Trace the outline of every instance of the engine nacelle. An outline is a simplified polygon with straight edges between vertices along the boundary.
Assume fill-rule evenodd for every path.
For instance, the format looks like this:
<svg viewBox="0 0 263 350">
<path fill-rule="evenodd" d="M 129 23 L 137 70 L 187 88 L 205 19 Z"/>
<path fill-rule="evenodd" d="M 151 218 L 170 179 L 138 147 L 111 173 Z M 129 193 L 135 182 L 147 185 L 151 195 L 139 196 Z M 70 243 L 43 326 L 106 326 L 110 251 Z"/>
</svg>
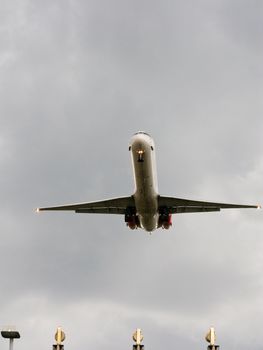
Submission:
<svg viewBox="0 0 263 350">
<path fill-rule="evenodd" d="M 169 229 L 172 225 L 172 214 L 160 214 L 159 218 L 158 227 L 158 228 L 161 227 L 164 229 Z"/>
<path fill-rule="evenodd" d="M 140 227 L 139 219 L 137 215 L 136 214 L 132 212 L 127 210 L 127 211 L 125 215 L 125 221 L 128 227 L 133 230 L 138 228 L 139 227 Z"/>
<path fill-rule="evenodd" d="M 135 221 L 129 221 L 126 223 L 129 228 L 133 230 L 138 228 L 138 227 Z"/>
</svg>

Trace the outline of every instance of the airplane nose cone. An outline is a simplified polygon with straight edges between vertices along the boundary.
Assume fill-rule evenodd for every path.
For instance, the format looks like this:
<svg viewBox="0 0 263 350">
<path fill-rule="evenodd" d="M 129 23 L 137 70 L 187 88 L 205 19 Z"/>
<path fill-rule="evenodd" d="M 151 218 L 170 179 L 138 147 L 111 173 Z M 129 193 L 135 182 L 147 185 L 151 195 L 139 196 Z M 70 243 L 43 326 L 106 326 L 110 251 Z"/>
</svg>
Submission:
<svg viewBox="0 0 263 350">
<path fill-rule="evenodd" d="M 135 135 L 146 135 L 150 137 L 151 137 L 149 134 L 143 131 L 139 131 L 134 134 Z"/>
<path fill-rule="evenodd" d="M 141 149 L 147 149 L 147 145 L 148 146 L 152 144 L 152 139 L 149 134 L 148 134 L 144 132 L 138 132 L 133 135 L 133 136 L 130 143 L 130 148 L 137 151 Z"/>
</svg>

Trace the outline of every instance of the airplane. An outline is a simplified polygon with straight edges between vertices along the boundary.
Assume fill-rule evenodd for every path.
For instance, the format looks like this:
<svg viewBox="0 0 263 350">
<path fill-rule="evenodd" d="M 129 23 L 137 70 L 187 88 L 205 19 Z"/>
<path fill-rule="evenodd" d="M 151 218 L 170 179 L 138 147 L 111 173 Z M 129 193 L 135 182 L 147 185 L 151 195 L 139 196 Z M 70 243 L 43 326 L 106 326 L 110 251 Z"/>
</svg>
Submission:
<svg viewBox="0 0 263 350">
<path fill-rule="evenodd" d="M 143 229 L 146 231 L 151 232 L 159 228 L 168 229 L 172 226 L 172 214 L 202 212 L 214 212 L 229 208 L 261 208 L 257 205 L 246 205 L 219 203 L 193 200 L 163 196 L 158 193 L 155 151 L 154 141 L 148 133 L 140 131 L 132 136 L 129 146 L 129 150 L 131 154 L 135 186 L 135 191 L 133 195 L 125 197 L 114 198 L 92 202 L 47 207 L 37 208 L 37 212 L 49 210 L 52 211 L 74 211 L 78 213 L 118 214 L 124 215 L 125 222 L 128 227 L 133 230 L 139 228 Z"/>
</svg>

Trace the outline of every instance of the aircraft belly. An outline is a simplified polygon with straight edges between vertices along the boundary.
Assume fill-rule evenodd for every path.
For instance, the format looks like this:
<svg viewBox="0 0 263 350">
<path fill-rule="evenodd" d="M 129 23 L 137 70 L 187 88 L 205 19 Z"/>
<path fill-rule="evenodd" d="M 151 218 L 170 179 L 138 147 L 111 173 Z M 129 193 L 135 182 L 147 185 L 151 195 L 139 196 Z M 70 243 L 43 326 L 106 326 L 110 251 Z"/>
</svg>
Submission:
<svg viewBox="0 0 263 350">
<path fill-rule="evenodd" d="M 155 155 L 153 145 L 143 139 L 136 140 L 132 145 L 132 158 L 134 174 L 135 186 L 134 201 L 135 199 L 136 212 L 139 218 L 140 223 L 141 227 L 150 232 L 156 229 L 158 225 L 158 217 L 159 219 L 158 206 L 157 181 L 156 174 Z M 142 158 L 138 158 L 139 151 L 143 151 Z"/>
<path fill-rule="evenodd" d="M 136 169 L 136 191 L 134 195 L 135 203 L 137 211 L 141 214 L 154 214 L 158 211 L 158 207 L 157 194 L 154 187 L 153 178 L 152 174 L 149 168 L 148 169 L 143 166 L 139 169 Z"/>
<path fill-rule="evenodd" d="M 158 209 L 158 204 L 157 195 L 150 185 L 146 183 L 144 186 L 139 186 L 134 196 L 136 209 L 140 222 L 141 226 L 147 231 L 152 231 L 156 229 L 158 225 L 158 220 L 159 216 Z"/>
<path fill-rule="evenodd" d="M 157 213 L 154 215 L 139 215 L 139 218 L 142 229 L 143 228 L 147 231 L 151 232 L 158 228 L 158 222 L 159 216 Z"/>
</svg>

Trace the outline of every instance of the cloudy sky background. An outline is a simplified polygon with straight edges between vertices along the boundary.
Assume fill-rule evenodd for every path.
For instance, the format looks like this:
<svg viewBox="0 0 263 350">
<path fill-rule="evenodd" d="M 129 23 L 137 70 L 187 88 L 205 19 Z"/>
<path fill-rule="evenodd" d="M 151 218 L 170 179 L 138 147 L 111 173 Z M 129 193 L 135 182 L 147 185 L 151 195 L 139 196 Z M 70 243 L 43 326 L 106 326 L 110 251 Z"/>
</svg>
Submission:
<svg viewBox="0 0 263 350">
<path fill-rule="evenodd" d="M 16 349 L 25 350 L 36 348 L 50 349 L 56 327 L 60 325 L 67 331 L 66 349 L 124 350 L 132 347 L 131 333 L 138 327 L 143 329 L 145 347 L 149 350 L 171 349 L 198 350 L 206 349 L 204 335 L 210 326 L 215 326 L 222 349 L 262 350 L 263 304 L 263 213 L 255 210 L 238 210 L 173 216 L 173 228 L 168 231 L 157 230 L 150 236 L 141 230 L 131 231 L 125 227 L 124 218 L 120 216 L 80 215 L 69 213 L 44 213 L 37 216 L 33 211 L 34 207 L 100 199 L 132 194 L 134 187 L 128 144 L 133 132 L 143 129 L 152 135 L 156 143 L 159 189 L 162 194 L 194 199 L 251 204 L 263 203 L 263 140 L 262 68 L 263 4 L 260 0 L 141 1 L 115 0 L 110 1 L 78 0 L 0 0 L 0 218 L 0 272 L 0 325 L 16 325 L 23 338 L 15 343 Z M 8 347 L 3 338 L 1 348 Z"/>
</svg>

